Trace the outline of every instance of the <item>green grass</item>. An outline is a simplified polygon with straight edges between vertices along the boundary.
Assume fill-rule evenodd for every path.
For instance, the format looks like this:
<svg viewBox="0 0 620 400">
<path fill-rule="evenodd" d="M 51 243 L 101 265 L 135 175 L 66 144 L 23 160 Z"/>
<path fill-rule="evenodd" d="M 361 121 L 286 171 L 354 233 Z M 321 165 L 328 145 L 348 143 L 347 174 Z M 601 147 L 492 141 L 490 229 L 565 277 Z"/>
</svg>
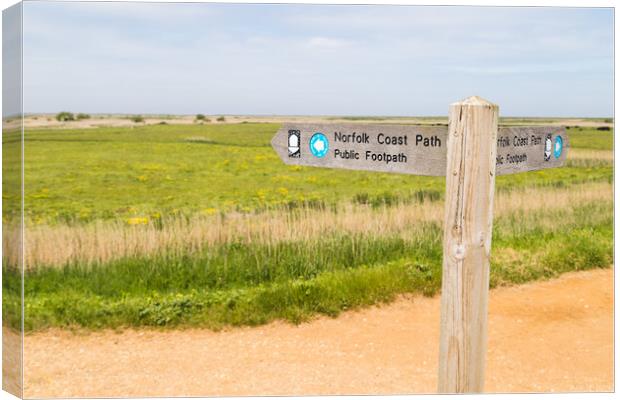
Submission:
<svg viewBox="0 0 620 400">
<path fill-rule="evenodd" d="M 441 226 L 431 222 L 410 227 L 410 235 L 336 233 L 313 239 L 268 243 L 259 241 L 223 243 L 201 251 L 163 249 L 154 255 L 132 257 L 101 264 L 44 265 L 25 272 L 25 329 L 30 331 L 54 327 L 114 328 L 132 326 L 203 326 L 217 329 L 227 325 L 255 325 L 278 319 L 300 322 L 318 314 L 335 315 L 348 309 L 391 300 L 402 293 L 434 294 L 439 290 L 441 278 Z M 444 197 L 444 178 L 284 166 L 268 144 L 279 126 L 271 124 L 163 125 L 76 130 L 54 129 L 28 130 L 26 134 L 25 197 L 27 224 L 41 223 L 78 225 L 99 220 L 191 216 L 197 213 L 255 212 L 267 208 L 317 207 L 342 202 L 366 203 L 375 207 L 403 202 L 436 201 Z M 613 231 L 613 206 L 611 200 L 571 205 L 567 209 L 518 212 L 495 219 L 491 271 L 491 286 L 514 284 L 556 276 L 562 272 L 609 266 L 612 261 Z M 585 159 L 562 168 L 497 177 L 498 192 L 537 186 L 576 188 L 586 182 L 613 182 L 613 166 L 608 162 Z M 3 189 L 5 223 L 19 208 L 18 135 L 3 135 L 5 170 Z M 6 325 L 19 325 L 20 275 L 6 264 L 3 268 L 3 315 Z M 569 129 L 571 148 L 611 151 L 614 133 L 590 128 Z"/>
<path fill-rule="evenodd" d="M 441 267 L 441 227 L 437 224 L 429 223 L 412 228 L 411 239 L 404 240 L 402 236 L 334 235 L 315 241 L 286 242 L 274 244 L 250 243 L 232 243 L 213 248 L 199 254 L 188 252 L 119 260 L 108 264 L 91 266 L 75 265 L 39 269 L 27 272 L 25 282 L 26 330 L 34 330 L 55 327 L 115 328 L 125 326 L 204 326 L 215 328 L 227 325 L 252 325 L 278 319 L 300 322 L 317 314 L 336 315 L 342 310 L 389 300 L 402 293 L 435 294 L 440 287 Z M 612 202 L 595 202 L 559 210 L 512 214 L 496 219 L 493 238 L 491 286 L 512 284 L 556 276 L 563 272 L 609 266 L 612 261 Z M 19 279 L 4 279 L 4 316 L 11 322 L 12 310 L 19 302 Z M 5 268 L 5 278 L 15 273 Z"/>
<path fill-rule="evenodd" d="M 571 148 L 592 149 L 597 150 L 613 150 L 613 129 L 610 131 L 602 131 L 589 127 L 571 127 L 566 130 L 568 131 Z"/>
<path fill-rule="evenodd" d="M 2 205 L 3 217 L 2 231 L 3 237 L 3 243 L 8 239 L 13 239 L 16 244 L 15 237 L 20 233 L 15 228 L 17 219 L 11 218 L 11 214 L 20 209 L 21 203 L 21 147 L 20 143 L 21 129 L 17 130 L 13 129 L 9 130 L 5 128 L 3 132 L 2 157 L 3 186 L 2 189 L 3 201 Z M 18 329 L 21 327 L 21 313 L 22 303 L 20 293 L 21 275 L 10 272 L 6 273 L 3 272 L 3 301 L 7 301 L 11 303 L 2 309 L 4 323 Z M 6 247 L 3 246 L 3 268 L 7 263 Z"/>
<path fill-rule="evenodd" d="M 236 211 L 247 212 L 286 205 L 330 204 L 345 201 L 366 201 L 374 204 L 415 199 L 423 192 L 434 198 L 444 196 L 444 178 L 290 166 L 285 166 L 268 144 L 279 126 L 272 124 L 231 124 L 227 125 L 154 125 L 129 128 L 102 128 L 78 130 L 54 129 L 27 130 L 25 141 L 25 206 L 27 219 L 34 223 L 61 223 L 162 215 L 190 215 L 208 210 L 221 212 Z M 565 186 L 590 181 L 606 181 L 612 178 L 612 166 L 594 164 L 592 168 L 568 167 L 500 177 L 497 181 L 498 190 L 527 186 Z M 569 129 L 571 146 L 575 148 L 611 149 L 613 133 L 584 129 Z M 4 185 L 14 185 L 18 175 L 8 173 Z M 13 208 L 5 210 L 5 217 L 17 211 Z M 16 204 L 9 193 L 6 199 L 11 204 Z"/>
</svg>

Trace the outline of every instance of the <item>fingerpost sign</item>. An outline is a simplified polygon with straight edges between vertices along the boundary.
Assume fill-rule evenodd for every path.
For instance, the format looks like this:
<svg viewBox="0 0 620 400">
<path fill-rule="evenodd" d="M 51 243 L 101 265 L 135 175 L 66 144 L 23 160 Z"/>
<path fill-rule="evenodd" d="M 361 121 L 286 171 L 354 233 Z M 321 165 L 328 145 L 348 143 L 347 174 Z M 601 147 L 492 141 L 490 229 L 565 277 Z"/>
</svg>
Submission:
<svg viewBox="0 0 620 400">
<path fill-rule="evenodd" d="M 487 336 L 487 325 L 490 257 L 493 215 L 495 176 L 563 166 L 570 145 L 564 127 L 498 127 L 498 106 L 475 96 L 450 105 L 448 127 L 380 124 L 285 124 L 272 139 L 272 147 L 286 164 L 308 166 L 435 176 L 446 176 L 446 196 L 444 225 L 438 389 L 440 393 L 483 392 Z"/>
</svg>

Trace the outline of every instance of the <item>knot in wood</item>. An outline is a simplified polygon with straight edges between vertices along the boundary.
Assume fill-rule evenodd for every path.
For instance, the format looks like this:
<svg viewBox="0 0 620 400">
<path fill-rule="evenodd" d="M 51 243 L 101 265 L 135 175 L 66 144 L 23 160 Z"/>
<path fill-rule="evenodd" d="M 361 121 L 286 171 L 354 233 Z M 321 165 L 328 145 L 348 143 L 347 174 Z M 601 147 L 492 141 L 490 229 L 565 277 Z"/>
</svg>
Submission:
<svg viewBox="0 0 620 400">
<path fill-rule="evenodd" d="M 452 234 L 455 236 L 459 235 L 461 232 L 461 227 L 458 225 L 453 225 L 452 230 Z"/>
</svg>

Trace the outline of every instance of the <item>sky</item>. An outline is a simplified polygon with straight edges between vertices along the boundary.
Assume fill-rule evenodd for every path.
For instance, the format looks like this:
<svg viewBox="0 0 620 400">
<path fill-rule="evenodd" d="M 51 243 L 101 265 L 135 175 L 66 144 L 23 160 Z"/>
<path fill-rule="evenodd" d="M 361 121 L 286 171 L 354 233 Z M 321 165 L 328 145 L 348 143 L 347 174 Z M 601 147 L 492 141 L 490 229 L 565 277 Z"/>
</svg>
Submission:
<svg viewBox="0 0 620 400">
<path fill-rule="evenodd" d="M 23 44 L 24 112 L 29 113 L 68 111 L 94 113 L 243 114 L 266 115 L 357 115 L 408 116 L 447 115 L 449 104 L 475 94 L 500 105 L 500 116 L 612 117 L 613 113 L 613 9 L 491 7 L 304 5 L 164 3 L 115 3 L 25 2 Z"/>
</svg>

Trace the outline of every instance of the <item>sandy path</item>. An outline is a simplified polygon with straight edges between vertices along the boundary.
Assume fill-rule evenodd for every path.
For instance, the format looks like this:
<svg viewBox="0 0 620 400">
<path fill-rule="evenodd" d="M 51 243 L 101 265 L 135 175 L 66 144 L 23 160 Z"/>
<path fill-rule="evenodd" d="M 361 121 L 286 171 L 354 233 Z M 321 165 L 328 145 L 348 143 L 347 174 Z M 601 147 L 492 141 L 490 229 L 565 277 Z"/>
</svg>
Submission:
<svg viewBox="0 0 620 400">
<path fill-rule="evenodd" d="M 387 306 L 346 313 L 336 319 L 323 318 L 298 326 L 276 323 L 257 328 L 244 328 L 216 333 L 207 330 L 102 332 L 80 335 L 59 331 L 52 331 L 26 336 L 25 343 L 25 396 L 100 397 L 129 396 L 324 394 L 384 394 L 434 392 L 436 384 L 439 308 L 439 298 L 402 299 Z M 494 290 L 490 293 L 489 348 L 486 390 L 491 392 L 540 391 L 613 391 L 613 272 L 609 269 L 569 274 L 552 281 Z"/>
</svg>

